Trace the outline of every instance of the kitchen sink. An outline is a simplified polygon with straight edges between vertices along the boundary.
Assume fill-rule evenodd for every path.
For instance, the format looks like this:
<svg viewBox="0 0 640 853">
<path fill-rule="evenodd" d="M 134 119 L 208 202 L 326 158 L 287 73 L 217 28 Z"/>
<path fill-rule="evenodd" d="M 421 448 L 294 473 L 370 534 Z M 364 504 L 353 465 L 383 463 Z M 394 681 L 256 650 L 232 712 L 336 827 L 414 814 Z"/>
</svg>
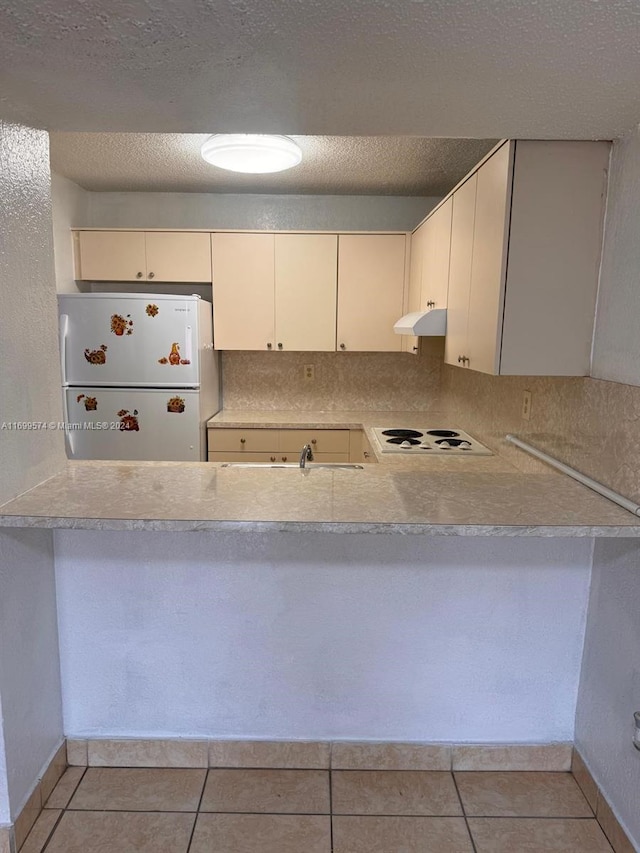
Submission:
<svg viewBox="0 0 640 853">
<path fill-rule="evenodd" d="M 317 469 L 364 469 L 364 465 L 349 463 L 319 463 L 307 462 L 303 469 L 298 463 L 260 463 L 256 462 L 250 463 L 244 463 L 228 462 L 222 463 L 220 467 L 254 468 L 261 469 L 273 468 L 282 469 L 312 470 Z"/>
</svg>

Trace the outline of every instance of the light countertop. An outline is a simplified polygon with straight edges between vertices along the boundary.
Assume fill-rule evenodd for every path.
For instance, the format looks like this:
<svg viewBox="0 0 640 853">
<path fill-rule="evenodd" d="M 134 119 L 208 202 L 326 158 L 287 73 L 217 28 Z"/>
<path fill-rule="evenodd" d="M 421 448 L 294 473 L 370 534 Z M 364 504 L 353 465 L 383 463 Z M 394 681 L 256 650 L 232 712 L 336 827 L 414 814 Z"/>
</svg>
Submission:
<svg viewBox="0 0 640 853">
<path fill-rule="evenodd" d="M 0 526 L 127 530 L 138 529 L 176 531 L 211 530 L 424 534 L 441 535 L 553 536 L 640 536 L 639 518 L 564 475 L 540 463 L 534 469 L 518 468 L 503 456 L 501 442 L 475 433 L 471 424 L 458 424 L 449 416 L 412 412 L 258 412 L 222 411 L 208 423 L 215 428 L 246 427 L 283 428 L 287 427 L 364 428 L 375 451 L 380 450 L 370 430 L 380 426 L 422 427 L 459 426 L 497 452 L 491 457 L 408 458 L 401 454 L 376 454 L 379 462 L 365 464 L 362 470 L 315 468 L 225 468 L 215 463 L 70 461 L 61 472 L 0 508 Z"/>
</svg>

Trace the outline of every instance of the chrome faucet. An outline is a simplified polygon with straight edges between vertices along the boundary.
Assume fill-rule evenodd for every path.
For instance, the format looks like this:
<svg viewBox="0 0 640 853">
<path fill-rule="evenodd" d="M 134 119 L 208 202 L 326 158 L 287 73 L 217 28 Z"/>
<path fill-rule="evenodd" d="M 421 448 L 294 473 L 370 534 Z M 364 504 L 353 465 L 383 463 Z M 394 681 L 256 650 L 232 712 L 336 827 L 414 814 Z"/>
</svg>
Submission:
<svg viewBox="0 0 640 853">
<path fill-rule="evenodd" d="M 312 448 L 310 444 L 305 444 L 301 450 L 299 462 L 300 468 L 305 468 L 307 461 L 313 461 L 313 453 Z"/>
</svg>

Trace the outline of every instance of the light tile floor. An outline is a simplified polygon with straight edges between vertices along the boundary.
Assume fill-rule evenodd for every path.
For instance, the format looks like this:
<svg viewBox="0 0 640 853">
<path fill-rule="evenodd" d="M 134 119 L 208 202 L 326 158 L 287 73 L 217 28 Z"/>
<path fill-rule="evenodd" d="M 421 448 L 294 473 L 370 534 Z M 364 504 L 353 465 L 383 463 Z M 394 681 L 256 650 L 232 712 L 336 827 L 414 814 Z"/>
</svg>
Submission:
<svg viewBox="0 0 640 853">
<path fill-rule="evenodd" d="M 375 771 L 267 769 L 205 769 L 73 768 L 65 772 L 22 848 L 21 853 L 253 853 L 527 853 L 612 853 L 610 846 L 580 790 L 570 773 L 522 772 Z"/>
</svg>

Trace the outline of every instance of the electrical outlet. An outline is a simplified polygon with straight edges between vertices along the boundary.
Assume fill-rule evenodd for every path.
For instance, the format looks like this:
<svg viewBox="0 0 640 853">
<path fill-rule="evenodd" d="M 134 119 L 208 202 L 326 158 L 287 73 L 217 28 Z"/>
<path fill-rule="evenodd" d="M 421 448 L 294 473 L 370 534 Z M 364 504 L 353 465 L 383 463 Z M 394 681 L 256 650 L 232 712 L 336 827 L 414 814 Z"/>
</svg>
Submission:
<svg viewBox="0 0 640 853">
<path fill-rule="evenodd" d="M 303 366 L 303 376 L 306 381 L 314 381 L 315 377 L 315 366 L 312 364 L 308 364 Z"/>
<path fill-rule="evenodd" d="M 532 393 L 529 391 L 524 391 L 523 395 L 522 410 L 522 418 L 525 420 L 529 420 L 530 418 L 532 402 Z"/>
</svg>

